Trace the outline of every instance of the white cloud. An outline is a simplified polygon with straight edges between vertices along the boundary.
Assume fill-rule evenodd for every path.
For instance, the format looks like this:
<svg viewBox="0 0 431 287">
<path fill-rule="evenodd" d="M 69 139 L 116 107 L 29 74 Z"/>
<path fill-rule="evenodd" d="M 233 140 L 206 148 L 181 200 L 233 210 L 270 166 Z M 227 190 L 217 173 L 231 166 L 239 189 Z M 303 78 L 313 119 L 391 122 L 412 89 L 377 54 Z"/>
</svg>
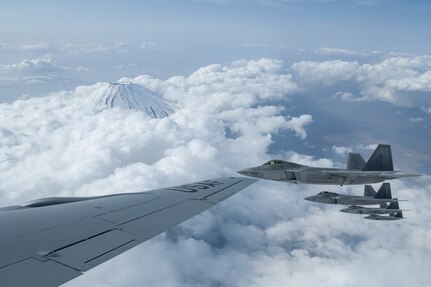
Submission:
<svg viewBox="0 0 431 287">
<path fill-rule="evenodd" d="M 0 50 L 4 50 L 10 52 L 32 52 L 41 55 L 72 56 L 94 54 L 122 53 L 127 52 L 143 50 L 152 51 L 166 50 L 167 46 L 164 42 L 143 42 L 139 44 L 134 44 L 127 42 L 98 42 L 86 41 L 84 42 L 61 42 L 47 43 L 43 42 L 11 43 L 0 43 Z"/>
<path fill-rule="evenodd" d="M 249 43 L 243 43 L 239 46 L 243 48 L 260 49 L 265 49 L 270 48 L 270 46 L 266 44 Z"/>
<path fill-rule="evenodd" d="M 427 106 L 422 106 L 421 109 L 425 112 L 431 114 L 431 106 L 425 107 Z"/>
<path fill-rule="evenodd" d="M 422 74 L 417 77 L 411 77 L 403 78 L 399 80 L 392 80 L 387 83 L 388 87 L 391 87 L 399 91 L 405 91 L 409 92 L 414 91 L 419 91 L 430 92 L 431 90 L 431 70 L 428 71 Z"/>
<path fill-rule="evenodd" d="M 307 137 L 306 130 L 305 132 L 304 126 L 308 125 L 308 124 L 312 123 L 312 116 L 310 115 L 302 115 L 298 117 L 292 117 L 286 124 L 287 128 L 293 131 L 299 138 L 304 139 Z"/>
<path fill-rule="evenodd" d="M 266 59 L 255 61 L 240 61 L 225 65 L 211 65 L 200 69 L 188 77 L 173 77 L 164 81 L 143 75 L 129 80 L 145 86 L 177 103 L 179 109 L 167 118 L 152 119 L 139 112 L 116 108 L 100 110 L 82 100 L 103 84 L 79 87 L 73 91 L 56 93 L 44 98 L 32 98 L 0 105 L 0 198 L 3 205 L 18 203 L 44 196 L 69 195 L 91 195 L 138 191 L 219 176 L 233 175 L 235 170 L 261 163 L 269 157 L 267 153 L 273 134 L 290 128 L 300 136 L 305 136 L 304 126 L 312 121 L 310 114 L 289 118 L 281 116 L 284 108 L 271 104 L 296 92 L 298 87 L 284 71 L 282 62 Z M 429 260 L 431 252 L 428 243 L 431 201 L 427 191 L 431 186 L 431 178 L 424 177 L 414 182 L 393 181 L 393 194 L 407 200 L 402 207 L 411 210 L 406 215 L 410 218 L 400 223 L 369 222 L 357 216 L 340 213 L 337 206 L 324 206 L 303 201 L 303 197 L 319 192 L 324 188 L 343 193 L 362 194 L 362 186 L 330 187 L 299 185 L 262 181 L 206 212 L 69 283 L 64 286 L 142 286 L 142 281 L 151 286 L 345 286 L 379 286 L 384 283 L 396 287 L 429 282 Z M 333 161 L 304 155 L 291 151 L 283 154 L 283 158 L 308 165 L 332 167 Z"/>
<path fill-rule="evenodd" d="M 350 147 L 338 146 L 333 145 L 332 147 L 332 151 L 336 153 L 337 154 L 344 156 L 347 152 L 348 153 L 354 152 L 353 151 Z"/>
<path fill-rule="evenodd" d="M 356 152 L 369 151 L 373 151 L 377 148 L 378 144 L 370 144 L 368 145 L 360 144 L 352 147 L 340 146 L 333 145 L 332 147 L 332 151 L 337 154 L 343 156 L 344 156 L 348 153 Z"/>
<path fill-rule="evenodd" d="M 350 62 L 338 60 L 334 60 L 336 61 L 319 62 L 301 61 L 303 62 L 294 63 L 291 68 L 303 80 L 310 82 L 321 82 L 327 85 L 332 85 L 341 81 L 345 81 L 350 80 L 355 78 L 357 74 L 356 73 L 360 66 L 358 62 Z"/>
<path fill-rule="evenodd" d="M 52 58 L 46 57 L 47 58 L 30 59 L 26 59 L 16 64 L 6 64 L 0 65 L 0 85 L 23 84 L 35 84 L 44 83 L 58 78 L 60 72 L 69 70 L 69 68 L 60 65 L 55 62 Z"/>
<path fill-rule="evenodd" d="M 344 101 L 359 101 L 363 100 L 363 99 L 359 97 L 355 97 L 352 93 L 348 92 L 344 92 L 340 91 L 334 95 L 334 98 L 338 98 Z"/>
<path fill-rule="evenodd" d="M 166 174 L 174 184 L 185 178 L 191 180 L 214 176 L 220 171 L 225 172 L 241 168 L 241 158 L 248 158 L 251 162 L 262 160 L 267 147 L 271 142 L 271 134 L 286 128 L 296 128 L 298 133 L 306 134 L 302 127 L 308 120 L 301 117 L 296 126 L 280 115 L 281 109 L 275 106 L 256 106 L 266 100 L 276 99 L 291 94 L 296 88 L 289 76 L 281 73 L 282 62 L 264 59 L 258 61 L 241 61 L 225 66 L 215 65 L 202 68 L 188 77 L 174 77 L 164 81 L 144 76 L 128 80 L 140 83 L 178 103 L 180 108 L 174 115 L 162 120 L 150 120 L 140 113 L 116 109 L 103 111 L 89 104 L 85 99 L 104 84 L 78 87 L 75 91 L 58 93 L 48 97 L 19 100 L 9 105 L 1 105 L 0 124 L 4 131 L 14 131 L 14 133 L 5 133 L 4 140 L 9 145 L 2 150 L 5 170 L 1 173 L 0 188 L 9 200 L 43 196 L 58 192 L 66 194 L 83 194 L 116 192 L 122 184 L 136 191 L 146 187 L 158 187 L 158 174 Z M 20 178 L 20 187 L 16 188 L 14 179 Z M 131 177 L 127 183 L 118 179 Z M 208 168 L 202 169 L 202 164 Z M 101 186 L 106 188 L 96 189 Z"/>
<path fill-rule="evenodd" d="M 125 69 L 136 68 L 137 66 L 137 65 L 133 63 L 128 63 L 130 64 L 123 64 L 115 66 L 116 69 Z"/>
<path fill-rule="evenodd" d="M 32 43 L 17 43 L 13 44 L 9 43 L 1 43 L 0 45 L 0 49 L 10 50 L 39 51 L 44 51 L 49 50 L 52 48 L 52 44 L 47 43 L 43 42 L 34 42 Z"/>
<path fill-rule="evenodd" d="M 402 222 L 394 223 L 366 221 L 362 217 L 340 213 L 337 206 L 325 206 L 308 203 L 301 198 L 319 191 L 320 187 L 301 185 L 290 185 L 282 183 L 261 182 L 254 187 L 244 191 L 215 208 L 196 217 L 167 233 L 145 244 L 129 254 L 119 257 L 65 286 L 81 286 L 90 282 L 110 286 L 141 286 L 144 279 L 149 285 L 166 286 L 277 286 L 290 285 L 310 287 L 315 286 L 377 286 L 387 281 L 393 286 L 400 287 L 406 284 L 425 284 L 429 278 L 428 269 L 430 249 L 427 243 L 429 232 L 426 221 L 431 204 L 424 198 L 429 198 L 424 188 L 411 188 L 400 182 L 393 183 L 393 193 L 404 199 L 409 199 L 418 211 L 405 212 L 409 219 Z M 353 194 L 360 194 L 363 187 L 352 187 Z M 104 278 L 108 274 L 116 274 L 109 276 L 109 283 Z M 411 208 L 406 202 L 403 208 Z M 428 178 L 424 186 L 431 183 Z M 360 274 L 369 274 L 366 278 Z"/>
<path fill-rule="evenodd" d="M 57 54 L 83 55 L 97 53 L 125 52 L 129 51 L 133 49 L 133 45 L 129 43 L 125 42 L 102 43 L 92 42 L 72 42 L 70 43 L 60 43 L 52 46 L 53 52 Z"/>
<path fill-rule="evenodd" d="M 76 71 L 90 71 L 90 68 L 83 66 L 78 66 L 77 68 L 76 66 Z"/>
<path fill-rule="evenodd" d="M 41 58 L 37 59 L 26 59 L 21 62 L 17 64 L 12 64 L 0 65 L 0 73 L 13 73 L 17 72 L 22 73 L 43 73 L 54 72 L 60 70 L 65 70 L 66 68 L 58 65 L 53 59 L 49 58 Z"/>
<path fill-rule="evenodd" d="M 361 145 L 357 145 L 356 148 L 366 150 L 375 150 L 377 148 L 378 144 L 371 144 L 367 145 L 359 144 Z"/>
<path fill-rule="evenodd" d="M 316 49 L 315 52 L 316 54 L 329 55 L 336 55 L 357 56 L 365 56 L 378 55 L 382 53 L 383 52 L 378 51 L 358 50 L 353 50 L 338 48 L 321 47 L 321 48 Z"/>
<path fill-rule="evenodd" d="M 413 123 L 420 123 L 424 121 L 424 119 L 419 117 L 417 118 L 409 118 L 409 121 Z"/>
<path fill-rule="evenodd" d="M 34 42 L 29 42 L 27 43 L 7 43 L 0 44 L 0 49 L 14 51 L 19 51 L 38 52 L 49 53 L 57 55 L 63 54 L 72 55 L 84 55 L 96 53 L 123 52 L 136 48 L 133 44 L 125 42 L 110 42 L 106 43 L 92 42 L 70 42 L 56 43 Z"/>
<path fill-rule="evenodd" d="M 297 91 L 298 87 L 293 81 L 290 74 L 284 74 L 283 61 L 273 60 L 264 58 L 259 60 L 243 61 L 237 61 L 225 66 L 221 65 L 210 65 L 199 69 L 188 77 L 177 76 L 169 78 L 166 82 L 154 79 L 148 76 L 140 76 L 133 79 L 121 79 L 121 81 L 131 81 L 146 86 L 163 94 L 168 98 L 177 102 L 181 105 L 187 108 L 198 109 L 190 112 L 194 113 L 197 111 L 201 112 L 212 113 L 228 109 L 249 107 L 260 101 L 272 99 L 281 99 L 288 95 Z M 268 89 L 268 83 L 272 84 Z M 191 94 L 195 95 L 192 97 L 188 96 Z"/>
<path fill-rule="evenodd" d="M 349 91 L 337 93 L 337 96 L 344 100 L 366 100 L 371 101 L 375 100 L 388 102 L 399 106 L 418 107 L 426 107 L 431 105 L 431 98 L 426 95 L 431 89 L 431 56 L 398 56 L 386 59 L 378 63 L 372 64 L 360 64 L 356 61 L 352 62 L 336 60 L 335 61 L 315 62 L 306 61 L 295 63 L 291 67 L 296 75 L 298 80 L 305 82 L 305 85 L 315 85 L 320 83 L 329 86 L 339 85 L 349 81 L 353 88 L 358 88 L 360 91 L 359 95 L 355 97 Z"/>
<path fill-rule="evenodd" d="M 158 51 L 166 49 L 166 45 L 165 43 L 149 42 L 144 42 L 140 44 L 139 48 L 144 50 L 153 51 Z"/>
</svg>

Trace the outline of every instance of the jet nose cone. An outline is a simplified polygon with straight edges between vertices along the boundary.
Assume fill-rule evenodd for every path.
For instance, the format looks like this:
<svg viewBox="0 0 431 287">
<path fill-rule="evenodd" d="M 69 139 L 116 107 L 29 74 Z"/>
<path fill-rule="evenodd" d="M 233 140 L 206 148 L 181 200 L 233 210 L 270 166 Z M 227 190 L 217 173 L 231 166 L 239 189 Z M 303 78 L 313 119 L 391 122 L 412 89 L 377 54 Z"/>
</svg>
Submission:
<svg viewBox="0 0 431 287">
<path fill-rule="evenodd" d="M 238 173 L 244 175 L 249 176 L 251 171 L 250 169 L 245 169 L 237 171 Z"/>
<path fill-rule="evenodd" d="M 315 196 L 310 196 L 308 197 L 303 198 L 305 199 L 305 200 L 314 202 L 315 200 Z"/>
</svg>

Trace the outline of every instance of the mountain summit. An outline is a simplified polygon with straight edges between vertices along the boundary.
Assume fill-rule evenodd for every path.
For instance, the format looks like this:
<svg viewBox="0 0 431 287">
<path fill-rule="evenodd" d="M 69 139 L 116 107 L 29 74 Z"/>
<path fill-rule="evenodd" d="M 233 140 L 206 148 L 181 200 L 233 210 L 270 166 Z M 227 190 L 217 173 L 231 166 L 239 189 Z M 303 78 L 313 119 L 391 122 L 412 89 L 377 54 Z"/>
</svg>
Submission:
<svg viewBox="0 0 431 287">
<path fill-rule="evenodd" d="M 142 86 L 133 83 L 119 82 L 110 82 L 105 84 L 104 84 L 91 95 L 91 100 L 97 104 L 111 108 L 118 107 L 128 109 L 135 109 L 146 113 L 153 118 L 163 118 L 175 111 L 174 105 L 169 101 Z"/>
</svg>

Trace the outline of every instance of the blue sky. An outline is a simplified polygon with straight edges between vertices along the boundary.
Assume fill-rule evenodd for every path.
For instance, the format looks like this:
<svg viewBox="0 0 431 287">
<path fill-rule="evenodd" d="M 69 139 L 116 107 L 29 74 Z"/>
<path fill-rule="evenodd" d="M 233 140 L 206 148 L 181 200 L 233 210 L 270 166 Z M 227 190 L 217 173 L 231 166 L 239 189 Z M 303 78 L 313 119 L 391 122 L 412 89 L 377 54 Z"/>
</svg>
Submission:
<svg viewBox="0 0 431 287">
<path fill-rule="evenodd" d="M 377 0 L 333 1 L 258 0 L 254 1 L 191 0 L 180 1 L 1 1 L 0 11 L 0 200 L 5 204 L 17 204 L 40 197 L 61 196 L 84 196 L 137 191 L 233 174 L 239 169 L 257 165 L 274 157 L 317 166 L 345 166 L 348 151 L 360 152 L 367 158 L 379 142 L 392 144 L 395 168 L 410 172 L 431 173 L 431 38 L 431 3 L 427 1 L 381 1 Z M 430 177 L 392 182 L 393 194 L 407 200 L 402 207 L 410 210 L 406 222 L 387 225 L 367 222 L 360 217 L 340 214 L 338 206 L 313 205 L 302 199 L 323 190 L 360 195 L 363 191 L 363 186 L 339 187 L 295 185 L 262 181 L 215 208 L 72 282 L 66 286 L 141 286 L 144 281 L 150 286 L 364 286 L 428 286 L 431 253 Z M 174 102 L 179 109 L 165 119 L 150 119 L 138 111 L 99 108 L 91 100 L 95 93 L 103 93 L 103 87 L 118 80 L 138 84 Z"/>
<path fill-rule="evenodd" d="M 429 14 L 431 4 L 427 1 L 230 1 L 37 1 L 3 1 L 1 11 L 2 41 L 125 41 L 129 42 L 160 41 L 175 44 L 178 49 L 182 45 L 191 48 L 214 46 L 218 48 L 245 43 L 261 44 L 307 49 L 331 45 L 339 47 L 361 49 L 395 50 L 402 52 L 424 53 L 430 49 L 430 41 L 427 29 L 430 25 Z"/>
<path fill-rule="evenodd" d="M 305 59 L 312 60 L 329 59 L 315 53 L 316 49 L 323 47 L 373 51 L 425 54 L 431 49 L 431 39 L 429 35 L 431 5 L 426 1 L 241 1 L 209 1 L 2 1 L 0 12 L 1 45 L 28 44 L 57 45 L 57 52 L 52 47 L 27 49 L 1 49 L 0 64 L 16 64 L 25 59 L 32 59 L 45 56 L 51 57 L 60 64 L 85 68 L 76 73 L 69 70 L 67 80 L 63 79 L 62 85 L 38 86 L 26 91 L 18 87 L 3 89 L 10 99 L 22 94 L 39 95 L 59 89 L 69 89 L 80 84 L 88 84 L 98 81 L 114 81 L 123 76 L 133 76 L 147 74 L 162 78 L 178 75 L 186 75 L 203 66 L 214 63 L 223 63 L 240 59 L 255 59 L 263 57 L 281 59 L 289 63 Z M 81 47 L 80 53 L 60 46 L 90 42 L 94 45 L 109 46 L 109 51 L 102 53 L 91 53 L 92 47 Z M 141 44 L 150 42 L 159 46 L 154 49 L 139 49 Z M 364 61 L 364 57 L 349 57 L 358 61 Z"/>
</svg>

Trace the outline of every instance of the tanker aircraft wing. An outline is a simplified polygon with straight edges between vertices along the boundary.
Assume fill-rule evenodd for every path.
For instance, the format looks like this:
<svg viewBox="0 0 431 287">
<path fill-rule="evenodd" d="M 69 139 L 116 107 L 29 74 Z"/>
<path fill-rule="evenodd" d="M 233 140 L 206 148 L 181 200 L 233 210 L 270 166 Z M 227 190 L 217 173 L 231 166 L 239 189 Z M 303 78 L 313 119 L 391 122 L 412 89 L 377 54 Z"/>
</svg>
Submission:
<svg viewBox="0 0 431 287">
<path fill-rule="evenodd" d="M 230 177 L 201 181 L 195 183 L 144 192 L 81 198 L 49 198 L 36 200 L 23 205 L 0 208 L 0 278 L 0 286 L 14 287 L 35 286 L 48 287 L 60 285 L 80 275 L 98 265 L 200 213 L 254 183 L 255 179 Z"/>
</svg>

